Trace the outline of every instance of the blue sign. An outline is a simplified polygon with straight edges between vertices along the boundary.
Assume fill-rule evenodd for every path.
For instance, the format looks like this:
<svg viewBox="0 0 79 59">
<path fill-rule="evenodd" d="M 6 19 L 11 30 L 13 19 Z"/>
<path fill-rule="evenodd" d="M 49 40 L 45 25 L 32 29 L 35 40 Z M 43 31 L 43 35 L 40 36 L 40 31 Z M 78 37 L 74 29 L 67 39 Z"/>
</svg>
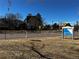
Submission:
<svg viewBox="0 0 79 59">
<path fill-rule="evenodd" d="M 73 32 L 74 27 L 70 27 L 68 26 L 66 27 L 62 27 L 63 31 L 63 39 L 65 36 L 68 37 L 66 36 L 71 37 L 73 38 L 73 34 L 74 30 Z"/>
<path fill-rule="evenodd" d="M 66 28 L 62 30 L 64 30 L 64 35 L 67 36 L 73 35 L 73 33 L 72 29 Z"/>
</svg>

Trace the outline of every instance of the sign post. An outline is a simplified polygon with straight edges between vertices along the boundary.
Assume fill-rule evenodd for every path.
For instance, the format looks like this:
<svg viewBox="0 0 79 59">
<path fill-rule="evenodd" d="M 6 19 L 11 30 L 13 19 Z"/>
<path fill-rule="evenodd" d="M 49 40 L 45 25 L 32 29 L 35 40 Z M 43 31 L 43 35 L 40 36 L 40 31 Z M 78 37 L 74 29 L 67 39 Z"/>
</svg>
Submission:
<svg viewBox="0 0 79 59">
<path fill-rule="evenodd" d="M 62 27 L 62 37 L 64 40 L 64 37 L 71 37 L 73 41 L 74 37 L 74 27 L 66 26 L 67 27 Z"/>
</svg>

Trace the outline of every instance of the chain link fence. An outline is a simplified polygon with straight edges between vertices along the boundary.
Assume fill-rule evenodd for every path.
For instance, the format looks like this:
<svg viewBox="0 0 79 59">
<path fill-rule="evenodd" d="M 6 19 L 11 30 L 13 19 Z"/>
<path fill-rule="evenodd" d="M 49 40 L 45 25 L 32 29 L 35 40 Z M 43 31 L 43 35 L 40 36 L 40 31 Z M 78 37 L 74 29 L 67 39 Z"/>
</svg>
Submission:
<svg viewBox="0 0 79 59">
<path fill-rule="evenodd" d="M 10 39 L 23 38 L 29 38 L 42 37 L 52 37 L 61 36 L 61 32 L 57 31 L 32 31 L 20 30 L 15 31 L 17 30 L 1 30 L 0 33 L 0 39 Z"/>
</svg>

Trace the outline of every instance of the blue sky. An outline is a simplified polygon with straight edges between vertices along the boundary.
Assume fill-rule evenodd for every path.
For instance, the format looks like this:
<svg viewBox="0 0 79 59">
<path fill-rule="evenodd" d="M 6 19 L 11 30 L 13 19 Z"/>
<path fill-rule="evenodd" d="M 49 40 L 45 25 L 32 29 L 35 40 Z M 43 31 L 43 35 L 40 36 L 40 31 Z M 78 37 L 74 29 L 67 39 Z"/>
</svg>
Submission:
<svg viewBox="0 0 79 59">
<path fill-rule="evenodd" d="M 78 19 L 79 21 L 79 0 L 11 0 L 12 2 L 10 8 L 10 12 L 15 13 L 20 13 L 23 18 L 24 19 L 28 14 L 29 13 L 33 13 L 31 14 L 36 15 L 36 13 L 40 13 L 42 16 L 44 20 L 44 22 L 49 23 L 47 24 L 52 24 L 52 20 L 54 22 L 71 22 L 69 23 L 74 24 Z M 0 0 L 0 17 L 1 15 L 4 16 L 7 12 L 8 14 L 8 2 L 7 1 L 9 0 Z"/>
</svg>

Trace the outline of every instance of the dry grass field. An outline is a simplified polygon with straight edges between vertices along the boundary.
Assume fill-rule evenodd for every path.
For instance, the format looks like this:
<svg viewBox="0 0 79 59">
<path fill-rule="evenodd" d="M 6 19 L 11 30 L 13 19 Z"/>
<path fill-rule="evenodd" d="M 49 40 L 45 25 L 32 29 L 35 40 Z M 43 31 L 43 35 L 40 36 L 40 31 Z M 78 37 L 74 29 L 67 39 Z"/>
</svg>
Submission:
<svg viewBox="0 0 79 59">
<path fill-rule="evenodd" d="M 62 40 L 57 37 L 51 37 L 47 38 L 35 38 L 23 39 L 9 40 L 0 40 L 0 59 L 79 59 L 79 40 L 73 40 L 69 39 L 68 41 L 68 39 Z"/>
</svg>

